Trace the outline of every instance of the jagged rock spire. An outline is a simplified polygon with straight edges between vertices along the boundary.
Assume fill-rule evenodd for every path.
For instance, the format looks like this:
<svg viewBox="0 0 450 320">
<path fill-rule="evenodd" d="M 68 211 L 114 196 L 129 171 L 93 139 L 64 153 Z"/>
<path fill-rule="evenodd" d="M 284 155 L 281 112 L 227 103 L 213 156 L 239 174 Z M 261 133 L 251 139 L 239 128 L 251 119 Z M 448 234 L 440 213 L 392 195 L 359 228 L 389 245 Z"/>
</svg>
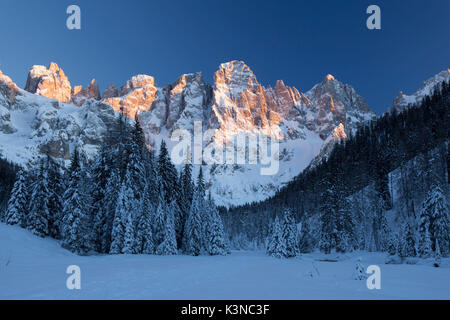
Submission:
<svg viewBox="0 0 450 320">
<path fill-rule="evenodd" d="M 48 70 L 45 66 L 39 65 L 33 66 L 28 75 L 25 90 L 29 92 L 33 93 L 63 102 L 69 102 L 71 99 L 72 90 L 71 85 L 63 70 L 55 63 L 51 62 Z"/>
</svg>

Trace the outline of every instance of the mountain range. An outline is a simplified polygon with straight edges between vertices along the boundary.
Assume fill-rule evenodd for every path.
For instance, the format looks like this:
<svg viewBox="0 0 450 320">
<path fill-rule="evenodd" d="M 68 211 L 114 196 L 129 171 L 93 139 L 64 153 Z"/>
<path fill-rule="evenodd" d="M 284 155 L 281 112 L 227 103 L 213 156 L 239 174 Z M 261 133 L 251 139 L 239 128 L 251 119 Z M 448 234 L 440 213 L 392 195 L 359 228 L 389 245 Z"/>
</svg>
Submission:
<svg viewBox="0 0 450 320">
<path fill-rule="evenodd" d="M 205 82 L 201 73 L 184 74 L 173 83 L 164 87 L 158 86 L 151 75 L 135 75 L 119 88 L 110 83 L 104 92 L 100 92 L 97 82 L 93 80 L 85 87 L 72 85 L 62 69 L 55 62 L 48 66 L 33 66 L 29 72 L 25 88 L 21 89 L 7 76 L 0 71 L 0 154 L 14 162 L 24 165 L 32 165 L 40 155 L 46 153 L 63 162 L 69 163 L 71 152 L 76 146 L 89 159 L 94 159 L 98 148 L 113 125 L 120 111 L 133 120 L 137 113 L 149 147 L 156 149 L 163 138 L 171 148 L 176 142 L 170 140 L 171 134 L 178 129 L 194 130 L 194 121 L 202 121 L 203 130 L 211 129 L 215 134 L 203 142 L 205 146 L 211 144 L 220 145 L 237 135 L 243 133 L 251 135 L 262 134 L 280 140 L 279 169 L 277 175 L 263 176 L 256 165 L 211 165 L 205 171 L 205 180 L 217 205 L 229 206 L 262 200 L 274 194 L 276 190 L 296 176 L 311 163 L 327 155 L 335 140 L 344 139 L 363 123 L 376 119 L 376 115 L 352 86 L 344 84 L 329 74 L 305 94 L 279 80 L 273 87 L 261 85 L 250 68 L 243 61 L 231 61 L 220 65 L 214 76 L 214 81 L 212 85 Z M 398 111 L 410 104 L 419 102 L 437 82 L 450 79 L 450 70 L 445 70 L 424 82 L 423 87 L 412 95 L 399 94 L 394 100 L 391 111 Z"/>
</svg>

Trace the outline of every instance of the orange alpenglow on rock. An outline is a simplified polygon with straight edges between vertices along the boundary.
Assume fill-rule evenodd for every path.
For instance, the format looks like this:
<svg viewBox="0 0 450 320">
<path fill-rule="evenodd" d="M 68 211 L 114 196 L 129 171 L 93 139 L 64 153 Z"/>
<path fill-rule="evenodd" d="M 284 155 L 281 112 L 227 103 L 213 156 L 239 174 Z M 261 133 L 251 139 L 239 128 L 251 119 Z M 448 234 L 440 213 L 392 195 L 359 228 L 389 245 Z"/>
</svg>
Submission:
<svg viewBox="0 0 450 320">
<path fill-rule="evenodd" d="M 72 92 L 71 85 L 63 70 L 55 63 L 51 62 L 48 70 L 45 66 L 37 65 L 33 66 L 28 75 L 25 90 L 29 92 L 33 93 L 63 102 L 70 102 L 71 100 Z"/>
<path fill-rule="evenodd" d="M 108 92 L 104 93 L 103 101 L 111 106 L 115 110 L 123 113 L 130 118 L 134 118 L 136 113 L 149 110 L 155 99 L 157 91 L 153 77 L 146 75 L 137 75 L 128 80 L 126 84 L 119 89 L 117 98 L 114 96 L 116 92 L 114 85 L 108 86 Z"/>
<path fill-rule="evenodd" d="M 344 125 L 341 122 L 338 127 L 336 127 L 333 133 L 332 141 L 333 140 L 345 140 L 347 139 L 347 135 L 345 131 Z"/>
</svg>

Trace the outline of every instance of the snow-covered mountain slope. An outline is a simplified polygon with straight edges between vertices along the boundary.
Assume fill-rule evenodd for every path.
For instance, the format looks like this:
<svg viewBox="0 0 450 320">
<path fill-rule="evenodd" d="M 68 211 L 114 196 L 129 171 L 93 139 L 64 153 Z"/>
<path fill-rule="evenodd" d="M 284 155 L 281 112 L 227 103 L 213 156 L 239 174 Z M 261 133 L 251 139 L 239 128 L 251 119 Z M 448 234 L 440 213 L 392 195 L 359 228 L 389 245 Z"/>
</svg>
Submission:
<svg viewBox="0 0 450 320">
<path fill-rule="evenodd" d="M 395 111 L 399 112 L 405 107 L 410 104 L 416 104 L 421 102 L 424 97 L 431 94 L 434 87 L 443 81 L 449 82 L 450 78 L 450 69 L 442 71 L 434 76 L 430 78 L 423 83 L 421 88 L 412 95 L 406 95 L 401 91 L 395 98 L 392 106 L 391 111 Z"/>
<path fill-rule="evenodd" d="M 262 86 L 250 68 L 240 60 L 221 64 L 214 77 L 213 85 L 206 84 L 201 73 L 184 74 L 172 84 L 165 87 L 158 87 L 153 77 L 146 75 L 133 76 L 118 91 L 112 83 L 101 96 L 94 79 L 87 88 L 77 86 L 73 88 L 61 68 L 53 62 L 50 67 L 34 66 L 29 74 L 25 90 L 21 90 L 6 76 L 0 74 L 0 152 L 12 160 L 24 164 L 46 151 L 57 159 L 68 160 L 75 145 L 89 157 L 93 157 L 105 134 L 114 123 L 114 119 L 120 111 L 133 119 L 137 112 L 149 145 L 156 147 L 162 138 L 169 142 L 169 148 L 177 143 L 169 140 L 175 130 L 185 129 L 192 133 L 195 121 L 201 121 L 203 131 L 210 130 L 211 135 L 203 140 L 203 147 L 213 146 L 218 147 L 230 142 L 238 135 L 266 137 L 279 141 L 279 171 L 273 175 L 261 175 L 261 165 L 243 164 L 215 164 L 205 168 L 206 180 L 217 204 L 228 206 L 265 199 L 303 170 L 331 140 L 343 138 L 365 121 L 377 117 L 351 86 L 343 84 L 330 75 L 306 93 L 302 93 L 294 87 L 287 86 L 278 80 L 274 88 Z M 247 152 L 257 152 L 247 148 Z"/>
<path fill-rule="evenodd" d="M 69 160 L 71 151 L 76 146 L 80 147 L 88 156 L 94 156 L 98 145 L 102 140 L 106 132 L 114 125 L 113 121 L 117 114 L 110 106 L 100 101 L 88 100 L 82 107 L 78 107 L 74 104 L 60 102 L 55 99 L 51 99 L 19 89 L 7 76 L 0 74 L 0 153 L 16 163 L 26 164 L 45 152 L 58 159 Z"/>
</svg>

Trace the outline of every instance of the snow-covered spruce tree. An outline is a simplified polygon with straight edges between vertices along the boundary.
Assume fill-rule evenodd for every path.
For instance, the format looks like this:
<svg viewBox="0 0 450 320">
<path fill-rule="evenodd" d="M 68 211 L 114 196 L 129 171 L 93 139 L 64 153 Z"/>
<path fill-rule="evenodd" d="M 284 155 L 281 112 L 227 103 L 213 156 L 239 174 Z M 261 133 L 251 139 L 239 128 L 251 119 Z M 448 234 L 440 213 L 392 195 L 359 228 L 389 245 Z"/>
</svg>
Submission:
<svg viewBox="0 0 450 320">
<path fill-rule="evenodd" d="M 208 205 L 208 202 L 206 198 L 206 188 L 203 175 L 203 169 L 204 168 L 200 167 L 199 173 L 197 178 L 196 189 L 200 196 L 199 200 L 200 202 L 200 215 L 202 223 L 201 226 L 202 252 L 208 253 L 209 241 L 209 231 L 210 225 L 212 221 Z M 209 197 L 210 200 L 210 194 Z"/>
<path fill-rule="evenodd" d="M 319 246 L 321 251 L 327 254 L 331 253 L 332 248 L 336 247 L 336 240 L 338 231 L 337 228 L 338 223 L 337 214 L 339 211 L 339 203 L 336 189 L 337 187 L 332 178 L 331 174 L 325 176 L 321 182 L 323 190 L 320 198 L 321 222 L 321 231 L 320 235 Z"/>
<path fill-rule="evenodd" d="M 146 196 L 155 209 L 157 208 L 159 198 L 160 190 L 160 181 L 159 176 L 157 170 L 157 164 L 154 150 L 146 150 L 143 155 L 145 178 L 145 186 L 147 189 Z"/>
<path fill-rule="evenodd" d="M 433 264 L 437 267 L 439 267 L 441 262 L 441 256 L 442 258 L 439 242 L 440 241 L 436 240 L 435 245 L 435 252 L 434 256 L 435 260 L 435 264 Z"/>
<path fill-rule="evenodd" d="M 84 181 L 82 179 L 81 168 L 77 150 L 75 150 L 72 158 L 71 165 L 69 169 L 69 175 L 70 179 L 63 198 L 64 199 L 62 213 L 62 246 L 77 254 L 82 255 L 86 254 L 93 249 L 92 240 L 92 223 L 88 208 L 86 208 L 85 198 L 82 193 Z"/>
<path fill-rule="evenodd" d="M 410 222 L 406 222 L 403 226 L 401 232 L 399 236 L 398 253 L 401 258 L 411 257 L 415 257 L 417 252 L 416 251 L 416 247 L 414 231 L 413 227 L 412 227 Z"/>
<path fill-rule="evenodd" d="M 122 181 L 126 174 L 132 145 L 132 129 L 126 116 L 126 112 L 123 106 L 121 106 L 119 115 L 111 133 L 110 132 L 109 143 L 112 148 L 112 151 L 114 168 L 118 169 L 119 173 L 120 180 Z"/>
<path fill-rule="evenodd" d="M 181 238 L 183 237 L 179 234 L 181 233 L 183 228 L 182 223 L 184 214 L 182 212 L 179 203 L 181 203 L 182 202 L 181 197 L 181 193 L 179 193 L 177 199 L 170 202 L 168 206 L 168 211 L 169 211 L 173 214 L 174 218 L 174 228 L 176 236 L 177 243 L 177 247 L 181 247 L 181 241 L 180 236 Z"/>
<path fill-rule="evenodd" d="M 387 246 L 387 250 L 389 254 L 389 255 L 394 256 L 398 253 L 397 247 L 398 243 L 397 237 L 391 232 L 390 236 L 388 240 Z"/>
<path fill-rule="evenodd" d="M 334 220 L 335 222 L 334 216 L 334 212 L 330 210 L 323 208 L 322 207 L 323 211 L 321 217 L 321 231 L 320 235 L 319 246 L 321 251 L 327 254 L 331 253 L 331 249 L 335 246 L 335 239 L 337 235 L 337 231 L 335 227 Z"/>
<path fill-rule="evenodd" d="M 144 189 L 143 195 L 141 199 L 141 210 L 137 226 L 136 237 L 136 242 L 138 253 L 149 254 L 154 254 L 155 248 L 153 240 L 152 223 L 155 212 L 154 207 L 149 197 L 148 185 L 146 185 Z"/>
<path fill-rule="evenodd" d="M 204 185 L 202 185 L 202 174 L 200 169 L 199 182 L 196 187 L 194 194 L 192 203 L 186 224 L 184 229 L 183 242 L 183 248 L 186 253 L 195 256 L 199 256 L 202 252 L 204 241 L 204 221 L 202 220 L 203 216 L 203 211 L 205 210 L 204 191 Z"/>
<path fill-rule="evenodd" d="M 299 252 L 302 253 L 309 253 L 313 251 L 314 247 L 314 238 L 310 230 L 309 221 L 305 220 L 301 223 L 301 228 L 299 238 Z"/>
<path fill-rule="evenodd" d="M 165 198 L 166 203 L 168 204 L 172 201 L 177 199 L 177 196 L 180 191 L 180 187 L 178 184 L 178 175 L 177 171 L 170 158 L 165 141 L 162 140 L 158 157 L 158 173 L 161 185 L 164 192 Z"/>
<path fill-rule="evenodd" d="M 108 159 L 108 152 L 106 145 L 102 145 L 99 154 L 99 156 L 95 162 L 92 171 L 92 176 L 90 190 L 92 200 L 90 213 L 93 219 L 94 227 L 93 225 L 94 233 L 94 247 L 97 252 L 102 253 L 107 253 L 110 246 L 104 247 L 104 241 L 107 236 L 105 227 L 108 223 L 108 216 L 111 214 L 105 208 L 106 189 L 111 172 L 111 168 L 107 165 Z"/>
<path fill-rule="evenodd" d="M 163 242 L 164 238 L 164 234 L 166 222 L 166 218 L 168 209 L 165 199 L 164 192 L 161 187 L 161 191 L 159 196 L 158 205 L 155 214 L 153 218 L 153 241 L 156 248 Z"/>
<path fill-rule="evenodd" d="M 17 173 L 17 177 L 8 202 L 8 206 L 6 211 L 6 215 L 5 221 L 7 224 L 14 225 L 18 224 L 23 227 L 27 226 L 26 225 L 26 221 L 28 209 L 28 192 L 26 183 L 25 178 L 25 173 L 23 169 L 22 169 Z"/>
<path fill-rule="evenodd" d="M 176 236 L 174 226 L 174 218 L 173 213 L 168 209 L 165 213 L 165 222 L 163 234 L 163 240 L 158 246 L 156 250 L 156 254 L 161 255 L 177 255 L 177 247 Z"/>
<path fill-rule="evenodd" d="M 430 236 L 429 228 L 427 224 L 424 229 L 424 232 L 420 234 L 419 242 L 418 247 L 418 253 L 420 257 L 425 258 L 431 257 L 433 253 L 432 246 L 432 242 Z"/>
<path fill-rule="evenodd" d="M 34 234 L 41 237 L 49 236 L 48 221 L 50 215 L 49 206 L 49 198 L 50 190 L 48 178 L 48 171 L 44 159 L 41 159 L 40 162 L 37 179 L 32 189 L 30 200 L 30 211 L 28 215 L 27 224 L 27 228 Z"/>
<path fill-rule="evenodd" d="M 144 190 L 146 182 L 146 175 L 144 161 L 144 153 L 147 152 L 145 144 L 145 137 L 141 127 L 137 115 L 135 121 L 135 125 L 131 133 L 130 149 L 130 153 L 128 158 L 127 171 L 129 171 L 132 182 L 131 184 L 133 191 L 135 199 L 139 200 Z"/>
<path fill-rule="evenodd" d="M 102 207 L 97 216 L 95 224 L 97 232 L 98 241 L 101 242 L 101 251 L 105 253 L 109 253 L 111 247 L 112 239 L 113 226 L 115 218 L 115 213 L 116 209 L 121 185 L 120 180 L 120 171 L 117 169 L 112 170 L 107 182 L 105 189 L 104 198 L 102 202 Z"/>
<path fill-rule="evenodd" d="M 62 235 L 61 229 L 62 227 L 62 221 L 63 199 L 64 193 L 63 178 L 61 173 L 62 169 L 58 163 L 54 159 L 47 155 L 48 171 L 48 176 L 50 189 L 49 200 L 49 210 L 50 214 L 49 219 L 49 235 L 56 239 L 61 239 Z"/>
<path fill-rule="evenodd" d="M 355 270 L 354 276 L 353 276 L 355 280 L 362 280 L 366 279 L 365 269 L 362 263 L 362 262 L 361 258 L 358 258 L 357 261 L 356 265 Z"/>
<path fill-rule="evenodd" d="M 131 171 L 127 171 L 126 176 L 121 186 L 116 205 L 114 218 L 111 239 L 111 244 L 110 253 L 116 254 L 121 253 L 135 253 L 135 232 L 133 215 L 137 208 L 132 187 Z"/>
<path fill-rule="evenodd" d="M 286 253 L 285 257 L 288 258 L 297 256 L 299 252 L 298 248 L 297 227 L 295 221 L 294 215 L 290 209 L 284 209 L 284 216 L 282 228 L 283 239 L 286 244 Z"/>
<path fill-rule="evenodd" d="M 337 227 L 338 229 L 336 235 L 336 252 L 347 252 L 352 251 L 355 245 L 356 241 L 355 225 L 353 217 L 349 200 L 341 194 L 341 198 L 339 204 L 338 215 L 337 219 L 338 223 Z"/>
<path fill-rule="evenodd" d="M 133 209 L 126 212 L 126 217 L 124 241 L 122 251 L 123 254 L 134 254 L 138 253 L 138 250 L 136 246 L 135 231 L 135 226 L 133 217 L 133 213 L 136 209 L 136 205 L 135 207 L 134 202 L 133 200 L 130 204 L 130 208 Z"/>
<path fill-rule="evenodd" d="M 439 186 L 437 186 L 428 194 L 424 202 L 421 217 L 421 228 L 420 226 L 421 236 L 423 235 L 422 221 L 429 221 L 429 231 L 432 244 L 439 243 L 442 256 L 447 256 L 450 252 L 450 224 L 447 206 L 444 194 Z M 434 251 L 437 251 L 434 246 Z"/>
<path fill-rule="evenodd" d="M 267 250 L 267 254 L 273 257 L 278 258 L 282 258 L 286 256 L 286 244 L 285 239 L 283 236 L 283 231 L 282 224 L 281 226 L 279 220 L 278 216 L 276 216 L 272 227 L 272 231 L 271 238 L 270 238 Z"/>
<path fill-rule="evenodd" d="M 192 166 L 189 162 L 185 163 L 185 164 L 181 173 L 181 182 L 183 198 L 184 202 L 184 207 L 183 205 L 182 210 L 187 213 L 189 212 L 191 202 L 192 202 L 194 190 L 195 187 L 193 182 L 192 175 Z"/>
<path fill-rule="evenodd" d="M 208 245 L 207 250 L 209 255 L 226 255 L 227 253 L 226 237 L 225 234 L 222 220 L 218 211 L 210 196 L 207 203 L 207 210 L 209 214 L 209 220 L 207 233 L 208 241 Z"/>
<path fill-rule="evenodd" d="M 181 187 L 180 194 L 179 198 L 177 202 L 180 210 L 180 214 L 179 221 L 176 221 L 177 242 L 179 247 L 182 247 L 182 240 L 184 232 L 184 228 L 190 209 L 192 202 L 194 190 L 194 184 L 192 178 L 192 166 L 190 163 L 190 153 L 188 150 L 188 158 L 180 174 L 180 183 Z"/>
<path fill-rule="evenodd" d="M 388 224 L 386 217 L 386 215 L 384 210 L 383 209 L 380 213 L 379 222 L 380 220 L 380 240 L 381 250 L 385 252 L 390 250 L 390 247 L 392 243 L 392 231 Z"/>
<path fill-rule="evenodd" d="M 128 207 L 129 202 L 127 196 L 131 195 L 131 190 L 128 189 L 125 184 L 122 184 L 118 197 L 115 211 L 112 229 L 111 238 L 111 244 L 109 252 L 112 254 L 118 254 L 122 253 L 123 246 L 125 233 L 126 223 L 125 218 L 127 213 L 126 211 Z"/>
</svg>

